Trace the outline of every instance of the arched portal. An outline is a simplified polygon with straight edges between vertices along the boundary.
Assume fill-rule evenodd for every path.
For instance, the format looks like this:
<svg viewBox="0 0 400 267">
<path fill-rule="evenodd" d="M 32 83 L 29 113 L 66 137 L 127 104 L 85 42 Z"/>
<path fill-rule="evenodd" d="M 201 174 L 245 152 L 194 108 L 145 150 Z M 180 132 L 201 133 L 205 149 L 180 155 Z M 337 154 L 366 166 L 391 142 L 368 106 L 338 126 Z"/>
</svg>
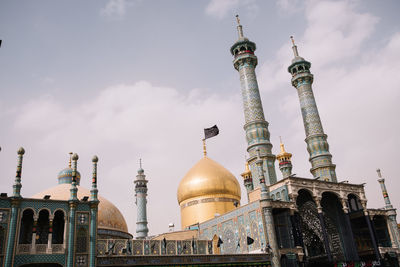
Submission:
<svg viewBox="0 0 400 267">
<path fill-rule="evenodd" d="M 376 231 L 377 237 L 376 237 L 378 244 L 379 247 L 392 247 L 390 236 L 388 231 L 386 219 L 385 217 L 380 215 L 375 215 L 377 216 L 374 216 L 372 221 Z"/>
<path fill-rule="evenodd" d="M 324 192 L 322 195 L 321 205 L 323 209 L 323 214 L 326 226 L 329 242 L 330 247 L 332 252 L 333 259 L 336 261 L 353 261 L 358 260 L 357 252 L 349 219 L 344 216 L 349 216 L 343 212 L 343 207 L 341 201 L 338 196 L 334 193 L 330 192 Z M 356 206 L 358 207 L 357 201 L 355 201 Z"/>
<path fill-rule="evenodd" d="M 64 240 L 63 241 L 64 233 L 64 227 L 65 223 L 64 212 L 63 212 L 60 210 L 59 210 L 55 212 L 55 213 L 53 221 L 52 243 L 53 244 L 63 244 Z"/>
<path fill-rule="evenodd" d="M 344 215 L 341 204 L 339 200 L 335 194 L 330 192 L 324 192 L 322 195 L 321 204 L 327 232 L 329 240 L 330 249 L 331 249 L 334 260 L 346 260 L 344 254 L 345 253 L 344 246 L 344 234 L 346 233 Z"/>
<path fill-rule="evenodd" d="M 29 209 L 25 209 L 27 210 L 24 210 L 21 220 L 20 228 L 19 243 L 20 244 L 31 244 L 32 240 L 33 220 L 34 222 L 33 217 L 34 213 L 33 210 Z"/>
<path fill-rule="evenodd" d="M 49 211 L 44 209 L 39 212 L 39 216 L 37 224 L 37 232 L 36 237 L 37 239 L 36 244 L 47 244 L 48 240 L 49 226 Z"/>
<path fill-rule="evenodd" d="M 299 212 L 301 232 L 302 232 L 304 245 L 306 250 L 306 255 L 309 257 L 318 257 L 326 254 L 324 247 L 323 234 L 321 224 L 319 219 L 317 207 L 309 191 L 301 189 L 303 190 L 299 190 L 298 195 L 296 202 Z"/>
</svg>

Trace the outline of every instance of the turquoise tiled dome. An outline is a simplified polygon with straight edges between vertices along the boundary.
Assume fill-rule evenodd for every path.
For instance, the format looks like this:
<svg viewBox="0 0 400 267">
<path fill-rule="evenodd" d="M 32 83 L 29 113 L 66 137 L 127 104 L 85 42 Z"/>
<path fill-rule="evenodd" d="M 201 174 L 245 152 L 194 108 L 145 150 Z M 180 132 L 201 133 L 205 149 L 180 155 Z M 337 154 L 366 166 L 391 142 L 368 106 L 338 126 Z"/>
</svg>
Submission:
<svg viewBox="0 0 400 267">
<path fill-rule="evenodd" d="M 72 175 L 73 169 L 69 167 L 67 167 L 59 172 L 58 177 L 59 184 L 70 183 L 68 184 L 72 183 Z M 80 184 L 80 180 L 81 176 L 79 172 L 77 170 L 76 175 L 76 184 L 78 185 Z"/>
</svg>

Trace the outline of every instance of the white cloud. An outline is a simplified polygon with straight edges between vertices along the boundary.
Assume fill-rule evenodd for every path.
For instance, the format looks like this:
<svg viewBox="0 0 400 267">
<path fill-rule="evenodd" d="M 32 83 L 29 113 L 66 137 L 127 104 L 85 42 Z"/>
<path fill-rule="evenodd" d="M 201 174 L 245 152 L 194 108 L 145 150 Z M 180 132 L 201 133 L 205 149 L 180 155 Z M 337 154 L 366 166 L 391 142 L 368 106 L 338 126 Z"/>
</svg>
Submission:
<svg viewBox="0 0 400 267">
<path fill-rule="evenodd" d="M 400 144 L 397 137 L 400 132 L 399 109 L 397 104 L 400 99 L 400 94 L 395 78 L 400 68 L 399 50 L 400 46 L 400 32 L 395 33 L 375 47 L 365 45 L 374 33 L 379 19 L 371 14 L 357 11 L 357 1 L 307 1 L 304 6 L 307 24 L 303 35 L 295 34 L 296 43 L 299 47 L 300 55 L 313 64 L 311 70 L 314 75 L 314 93 L 317 101 L 325 132 L 327 133 L 333 160 L 337 165 L 338 180 L 349 180 L 354 183 L 368 182 L 366 190 L 371 205 L 376 206 L 382 203 L 374 170 L 378 167 L 384 168 L 388 174 L 394 178 L 397 171 L 381 155 L 394 155 Z M 286 70 L 293 56 L 289 37 L 287 43 L 283 44 L 276 54 L 275 58 L 262 64 L 258 74 L 261 88 L 269 95 L 285 92 L 278 101 L 279 113 L 284 116 L 280 131 L 295 133 L 287 141 L 294 144 L 305 137 L 297 95 L 294 88 L 289 84 L 290 75 Z M 308 155 L 303 148 L 298 146 L 293 152 L 294 172 L 308 176 L 310 164 L 306 164 Z M 398 203 L 400 198 L 393 194 L 392 198 Z M 286 145 L 289 151 L 297 146 Z M 396 180 L 386 180 L 396 185 Z"/>
<path fill-rule="evenodd" d="M 41 183 L 35 187 L 23 188 L 30 191 L 30 195 L 56 184 L 56 173 L 66 165 L 67 153 L 71 151 L 76 152 L 80 155 L 79 166 L 85 187 L 89 187 L 90 158 L 94 153 L 99 155 L 99 187 L 100 193 L 116 204 L 127 218 L 131 233 L 135 231 L 136 208 L 134 204 L 134 189 L 133 185 L 139 158 L 143 158 L 143 165 L 149 180 L 149 205 L 148 210 L 151 234 L 167 231 L 167 223 L 174 222 L 178 227 L 180 223 L 179 207 L 176 198 L 176 191 L 180 180 L 189 169 L 202 155 L 203 128 L 217 124 L 220 128 L 220 135 L 209 140 L 209 154 L 226 166 L 228 162 L 237 166 L 236 174 L 243 170 L 243 157 L 238 157 L 238 162 L 226 157 L 227 151 L 231 154 L 242 155 L 244 148 L 239 145 L 228 147 L 237 140 L 244 140 L 241 125 L 231 118 L 242 117 L 239 94 L 229 97 L 215 95 L 200 97 L 202 89 L 194 89 L 183 95 L 173 88 L 152 86 L 149 82 L 142 81 L 131 85 L 120 84 L 102 90 L 91 100 L 81 103 L 66 103 L 49 96 L 40 97 L 22 105 L 20 110 L 16 112 L 15 132 L 29 133 L 29 140 L 24 140 L 29 146 L 25 161 L 40 165 L 40 158 L 35 158 L 32 153 L 39 153 L 57 155 L 40 170 Z M 215 142 L 218 137 L 232 142 Z M 27 175 L 33 175 L 28 166 Z M 23 181 L 31 179 L 24 175 Z"/>
<path fill-rule="evenodd" d="M 140 1 L 141 0 L 109 0 L 105 6 L 100 10 L 100 14 L 105 17 L 112 18 L 116 19 L 124 17 L 127 11 L 128 7 L 129 7 Z"/>
<path fill-rule="evenodd" d="M 245 7 L 247 12 L 253 15 L 257 13 L 258 9 L 258 7 L 255 0 L 211 0 L 207 6 L 206 7 L 206 14 L 215 17 L 219 19 L 221 19 L 225 17 L 231 12 L 232 16 L 237 14 L 238 13 L 238 9 L 242 7 Z"/>
<path fill-rule="evenodd" d="M 299 2 L 301 1 L 297 0 L 277 0 L 276 3 L 276 4 L 280 10 L 282 10 L 290 14 L 293 14 L 300 10 L 299 5 L 300 5 Z"/>
</svg>

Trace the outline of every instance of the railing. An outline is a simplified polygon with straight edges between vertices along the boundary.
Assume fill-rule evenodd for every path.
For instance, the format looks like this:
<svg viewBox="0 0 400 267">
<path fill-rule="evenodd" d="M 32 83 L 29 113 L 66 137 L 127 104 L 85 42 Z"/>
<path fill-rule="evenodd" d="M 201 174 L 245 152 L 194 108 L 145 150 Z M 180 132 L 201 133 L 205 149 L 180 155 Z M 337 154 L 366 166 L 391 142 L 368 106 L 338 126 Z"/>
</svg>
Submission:
<svg viewBox="0 0 400 267">
<path fill-rule="evenodd" d="M 123 256 L 132 255 L 143 256 L 150 255 L 148 256 L 163 255 L 200 255 L 213 254 L 212 249 L 212 241 L 204 240 L 164 240 L 145 240 L 111 239 L 99 239 L 97 246 L 97 256 Z"/>
<path fill-rule="evenodd" d="M 31 244 L 19 244 L 18 247 L 17 251 L 19 255 L 20 254 L 30 254 L 31 250 Z"/>
<path fill-rule="evenodd" d="M 17 249 L 17 253 L 20 254 L 62 254 L 65 252 L 63 244 L 53 244 L 51 248 L 52 248 L 51 252 L 49 253 L 47 249 L 49 245 L 45 244 L 36 244 L 33 250 L 31 244 L 18 244 Z"/>
<path fill-rule="evenodd" d="M 62 253 L 60 254 L 64 253 L 64 245 L 62 244 L 52 244 L 52 253 L 55 254 Z"/>
</svg>

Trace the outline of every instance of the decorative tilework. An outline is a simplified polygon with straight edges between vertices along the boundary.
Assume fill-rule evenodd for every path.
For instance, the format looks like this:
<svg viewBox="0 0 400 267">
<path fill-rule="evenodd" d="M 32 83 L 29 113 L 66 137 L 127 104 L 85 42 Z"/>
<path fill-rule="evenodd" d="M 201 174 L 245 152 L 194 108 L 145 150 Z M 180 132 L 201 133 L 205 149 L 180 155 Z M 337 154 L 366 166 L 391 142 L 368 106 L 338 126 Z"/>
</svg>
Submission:
<svg viewBox="0 0 400 267">
<path fill-rule="evenodd" d="M 0 212 L 0 223 L 7 223 L 8 221 L 8 217 L 9 213 L 8 210 L 1 209 Z"/>
<path fill-rule="evenodd" d="M 78 213 L 78 219 L 77 221 L 79 225 L 88 225 L 89 220 L 88 216 L 89 217 L 87 213 Z"/>
<path fill-rule="evenodd" d="M 20 255 L 16 255 L 14 259 L 14 266 L 19 266 L 24 264 L 33 263 L 57 263 L 63 266 L 65 266 L 65 264 L 66 258 L 64 254 L 48 254 L 36 255 L 22 254 Z"/>
<path fill-rule="evenodd" d="M 310 155 L 310 160 L 312 167 L 310 170 L 314 177 L 320 177 L 321 180 L 332 181 L 336 182 L 337 180 L 335 170 L 335 166 L 331 161 L 332 156 L 329 152 L 329 146 L 327 141 L 327 137 L 324 133 L 320 117 L 312 89 L 313 76 L 309 71 L 310 63 L 305 61 L 301 62 L 295 63 L 289 67 L 289 72 L 293 73 L 292 69 L 297 67 L 297 65 L 301 65 L 303 70 L 306 70 L 293 75 L 292 81 L 292 85 L 297 88 L 297 89 L 306 136 L 307 149 Z"/>
</svg>

